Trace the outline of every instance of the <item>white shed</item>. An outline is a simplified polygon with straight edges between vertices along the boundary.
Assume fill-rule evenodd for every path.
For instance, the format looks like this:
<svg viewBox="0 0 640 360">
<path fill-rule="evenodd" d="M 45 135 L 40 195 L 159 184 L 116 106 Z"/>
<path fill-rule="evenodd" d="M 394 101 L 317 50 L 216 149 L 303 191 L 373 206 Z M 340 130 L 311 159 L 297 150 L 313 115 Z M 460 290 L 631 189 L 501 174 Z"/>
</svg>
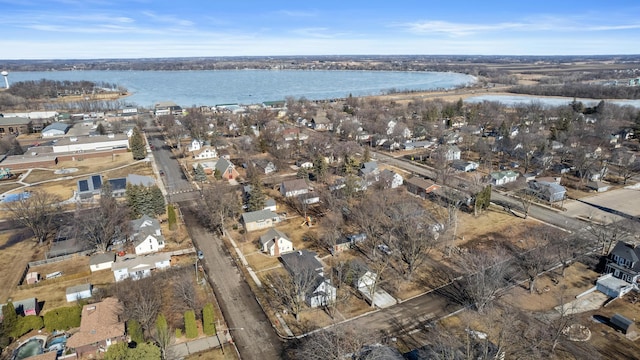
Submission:
<svg viewBox="0 0 640 360">
<path fill-rule="evenodd" d="M 66 298 L 67 302 L 71 302 L 76 301 L 81 299 L 90 298 L 92 295 L 92 284 L 82 284 L 66 288 Z"/>
<path fill-rule="evenodd" d="M 94 254 L 90 259 L 90 268 L 92 272 L 103 270 L 111 269 L 111 266 L 115 260 L 115 254 L 111 252 L 106 252 L 108 253 L 104 253 Z"/>
</svg>

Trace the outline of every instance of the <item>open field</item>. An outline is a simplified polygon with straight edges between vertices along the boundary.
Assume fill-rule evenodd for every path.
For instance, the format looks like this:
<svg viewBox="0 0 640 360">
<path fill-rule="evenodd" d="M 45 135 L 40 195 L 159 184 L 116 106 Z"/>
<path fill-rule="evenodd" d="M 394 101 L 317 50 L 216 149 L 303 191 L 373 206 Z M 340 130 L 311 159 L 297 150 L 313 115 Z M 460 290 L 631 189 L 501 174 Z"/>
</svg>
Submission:
<svg viewBox="0 0 640 360">
<path fill-rule="evenodd" d="M 18 285 L 22 279 L 23 271 L 26 267 L 28 262 L 40 259 L 44 252 L 44 246 L 40 246 L 32 240 L 28 231 L 7 231 L 0 233 L 0 250 L 5 261 L 0 262 L 0 292 L 0 303 L 4 303 L 7 299 L 11 297 L 11 293 Z"/>
</svg>

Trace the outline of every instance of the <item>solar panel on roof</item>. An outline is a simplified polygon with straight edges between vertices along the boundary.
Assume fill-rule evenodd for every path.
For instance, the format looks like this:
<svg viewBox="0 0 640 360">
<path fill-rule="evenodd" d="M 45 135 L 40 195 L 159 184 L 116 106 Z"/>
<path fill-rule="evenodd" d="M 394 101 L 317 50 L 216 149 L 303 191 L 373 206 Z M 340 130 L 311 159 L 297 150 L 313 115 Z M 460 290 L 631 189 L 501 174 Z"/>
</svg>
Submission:
<svg viewBox="0 0 640 360">
<path fill-rule="evenodd" d="M 88 181 L 86 180 L 80 180 L 78 183 L 79 190 L 80 192 L 84 192 L 89 190 Z"/>
<path fill-rule="evenodd" d="M 102 179 L 100 175 L 94 175 L 90 177 L 93 185 L 93 189 L 96 190 L 100 190 L 102 186 Z"/>
<path fill-rule="evenodd" d="M 119 178 L 117 179 L 110 179 L 109 182 L 111 186 L 112 191 L 118 190 L 122 190 L 126 189 L 126 178 Z"/>
</svg>

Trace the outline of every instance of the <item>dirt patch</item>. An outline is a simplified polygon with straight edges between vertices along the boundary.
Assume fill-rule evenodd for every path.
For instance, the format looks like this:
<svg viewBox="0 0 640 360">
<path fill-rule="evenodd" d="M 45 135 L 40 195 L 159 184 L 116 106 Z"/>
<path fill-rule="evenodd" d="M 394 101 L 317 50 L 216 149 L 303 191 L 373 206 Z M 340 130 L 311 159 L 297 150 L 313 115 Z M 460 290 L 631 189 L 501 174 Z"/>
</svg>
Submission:
<svg viewBox="0 0 640 360">
<path fill-rule="evenodd" d="M 539 277 L 535 283 L 534 293 L 530 294 L 527 281 L 511 290 L 502 297 L 503 301 L 517 308 L 530 311 L 549 311 L 561 303 L 567 303 L 575 299 L 576 296 L 593 287 L 600 274 L 590 269 L 585 265 L 581 263 L 573 263 L 566 271 L 564 277 L 560 276 L 561 269 L 557 269 Z"/>
</svg>

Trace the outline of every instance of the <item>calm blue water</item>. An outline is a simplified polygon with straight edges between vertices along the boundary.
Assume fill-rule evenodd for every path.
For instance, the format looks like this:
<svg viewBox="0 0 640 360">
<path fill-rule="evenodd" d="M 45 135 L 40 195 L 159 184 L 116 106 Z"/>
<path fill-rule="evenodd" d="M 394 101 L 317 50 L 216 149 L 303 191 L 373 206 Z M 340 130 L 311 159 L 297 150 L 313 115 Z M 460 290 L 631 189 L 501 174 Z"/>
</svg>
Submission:
<svg viewBox="0 0 640 360">
<path fill-rule="evenodd" d="M 475 82 L 475 77 L 456 73 L 426 72 L 339 71 L 254 70 L 222 70 L 218 71 L 71 71 L 49 72 L 14 72 L 9 74 L 10 82 L 45 79 L 56 80 L 77 80 L 100 81 L 122 85 L 133 94 L 125 100 L 143 106 L 150 106 L 159 101 L 171 100 L 184 107 L 194 105 L 213 105 L 227 103 L 254 104 L 266 101 L 284 100 L 288 96 L 316 100 L 347 97 L 350 93 L 354 96 L 377 95 L 390 89 L 405 90 L 424 90 L 447 89 Z"/>
<path fill-rule="evenodd" d="M 547 107 L 553 107 L 567 105 L 571 103 L 575 98 L 563 97 L 540 97 L 516 95 L 487 95 L 480 95 L 467 98 L 463 101 L 473 103 L 480 103 L 486 101 L 499 102 L 507 106 L 526 105 L 535 102 Z M 608 102 L 622 106 L 629 105 L 640 109 L 640 100 L 605 100 Z M 594 106 L 598 104 L 599 100 L 577 98 L 576 101 L 580 101 L 587 106 Z"/>
</svg>

